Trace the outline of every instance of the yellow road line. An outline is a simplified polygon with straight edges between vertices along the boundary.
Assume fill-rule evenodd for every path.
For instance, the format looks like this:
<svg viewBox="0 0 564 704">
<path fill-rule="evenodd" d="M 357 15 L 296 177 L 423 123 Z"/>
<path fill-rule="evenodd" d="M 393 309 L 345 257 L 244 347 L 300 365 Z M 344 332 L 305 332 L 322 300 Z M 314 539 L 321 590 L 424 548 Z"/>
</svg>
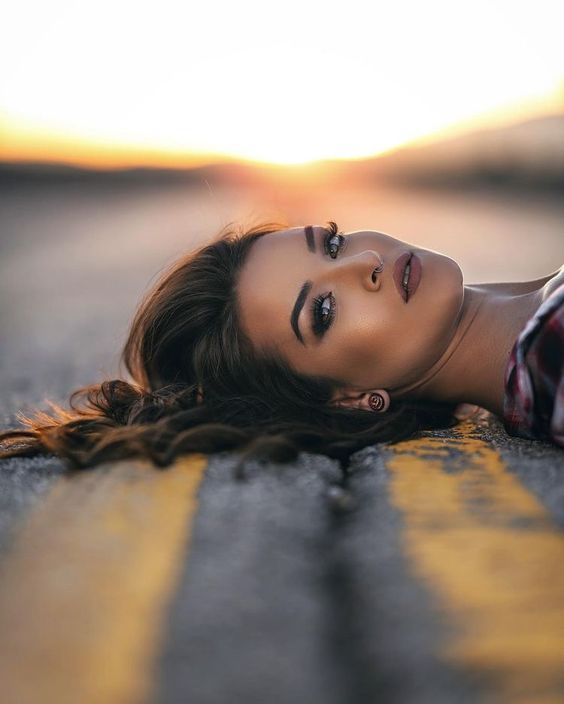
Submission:
<svg viewBox="0 0 564 704">
<path fill-rule="evenodd" d="M 163 471 L 144 461 L 126 461 L 105 465 L 75 477 L 62 476 L 25 522 L 12 548 L 0 565 L 0 698 L 4 704 L 123 704 L 149 702 L 153 683 L 153 667 L 162 639 L 163 618 L 178 579 L 197 506 L 196 496 L 207 461 L 200 455 L 183 458 Z"/>
<path fill-rule="evenodd" d="M 437 596 L 448 622 L 454 626 L 454 634 L 441 652 L 443 657 L 465 667 L 492 684 L 499 694 L 499 702 L 564 702 L 564 537 L 540 502 L 508 471 L 499 455 L 490 445 L 473 435 L 474 427 L 470 421 L 456 427 L 460 438 L 429 437 L 405 441 L 389 447 L 391 454 L 386 464 L 391 475 L 390 496 L 393 503 L 403 513 L 405 549 L 415 570 Z"/>
</svg>

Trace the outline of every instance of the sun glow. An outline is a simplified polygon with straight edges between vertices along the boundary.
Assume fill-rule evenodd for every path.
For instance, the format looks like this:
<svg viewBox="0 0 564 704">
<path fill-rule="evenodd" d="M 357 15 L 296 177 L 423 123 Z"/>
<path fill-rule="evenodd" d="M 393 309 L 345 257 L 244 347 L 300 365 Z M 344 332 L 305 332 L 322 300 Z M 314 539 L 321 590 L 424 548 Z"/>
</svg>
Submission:
<svg viewBox="0 0 564 704">
<path fill-rule="evenodd" d="M 386 151 L 400 144 L 463 127 L 484 126 L 497 119 L 521 119 L 563 109 L 564 54 L 558 31 L 558 2 L 539 0 L 532 18 L 529 9 L 514 2 L 477 2 L 465 9 L 446 0 L 423 3 L 398 0 L 385 6 L 354 1 L 341 8 L 290 1 L 272 17 L 259 2 L 199 4 L 162 0 L 157 13 L 153 4 L 132 1 L 87 3 L 22 1 L 10 7 L 0 51 L 2 65 L 11 67 L 0 88 L 1 158 L 55 159 L 100 165 L 141 164 L 184 165 L 226 157 L 294 165 L 322 159 L 361 158 Z"/>
</svg>

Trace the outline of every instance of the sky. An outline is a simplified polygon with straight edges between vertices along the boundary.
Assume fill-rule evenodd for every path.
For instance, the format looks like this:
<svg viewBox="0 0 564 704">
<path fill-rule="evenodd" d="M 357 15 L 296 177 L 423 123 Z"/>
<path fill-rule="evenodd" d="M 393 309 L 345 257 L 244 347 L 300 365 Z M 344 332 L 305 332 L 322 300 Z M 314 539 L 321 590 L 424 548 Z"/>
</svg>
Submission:
<svg viewBox="0 0 564 704">
<path fill-rule="evenodd" d="M 330 158 L 361 158 L 381 153 L 406 143 L 464 130 L 564 111 L 564 3 L 560 0 L 471 0 L 410 0 L 326 2 L 314 0 L 255 1 L 133 0 L 19 0 L 4 7 L 0 37 L 0 158 L 56 159 L 94 164 L 154 163 L 164 165 L 228 157 L 278 163 L 299 163 Z"/>
</svg>

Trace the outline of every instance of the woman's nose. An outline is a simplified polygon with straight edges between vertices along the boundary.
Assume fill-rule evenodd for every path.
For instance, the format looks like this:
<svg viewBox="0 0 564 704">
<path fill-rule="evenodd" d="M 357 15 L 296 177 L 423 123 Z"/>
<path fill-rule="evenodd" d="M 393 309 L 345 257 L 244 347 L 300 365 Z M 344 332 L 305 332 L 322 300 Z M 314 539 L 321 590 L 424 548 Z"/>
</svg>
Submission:
<svg viewBox="0 0 564 704">
<path fill-rule="evenodd" d="M 350 256 L 343 255 L 338 261 L 338 276 L 349 277 L 353 280 L 358 281 L 367 289 L 372 291 L 376 290 L 380 287 L 382 274 L 384 265 L 382 259 L 378 253 L 372 250 L 367 250 Z"/>
</svg>

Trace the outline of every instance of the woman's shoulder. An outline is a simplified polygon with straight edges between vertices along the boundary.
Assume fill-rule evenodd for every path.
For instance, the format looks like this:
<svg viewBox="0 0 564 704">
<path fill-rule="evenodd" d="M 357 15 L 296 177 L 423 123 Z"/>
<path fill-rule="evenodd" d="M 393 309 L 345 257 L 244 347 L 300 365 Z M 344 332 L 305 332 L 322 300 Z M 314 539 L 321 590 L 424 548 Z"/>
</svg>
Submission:
<svg viewBox="0 0 564 704">
<path fill-rule="evenodd" d="M 549 277 L 549 279 L 542 287 L 542 300 L 543 302 L 549 298 L 552 294 L 564 284 L 564 264 L 559 270 Z"/>
<path fill-rule="evenodd" d="M 564 283 L 564 264 L 559 269 L 546 276 L 537 279 L 526 281 L 498 282 L 493 282 L 482 284 L 475 284 L 481 287 L 504 294 L 515 295 L 520 295 L 542 290 L 542 300 L 549 296 L 562 283 Z"/>
</svg>

